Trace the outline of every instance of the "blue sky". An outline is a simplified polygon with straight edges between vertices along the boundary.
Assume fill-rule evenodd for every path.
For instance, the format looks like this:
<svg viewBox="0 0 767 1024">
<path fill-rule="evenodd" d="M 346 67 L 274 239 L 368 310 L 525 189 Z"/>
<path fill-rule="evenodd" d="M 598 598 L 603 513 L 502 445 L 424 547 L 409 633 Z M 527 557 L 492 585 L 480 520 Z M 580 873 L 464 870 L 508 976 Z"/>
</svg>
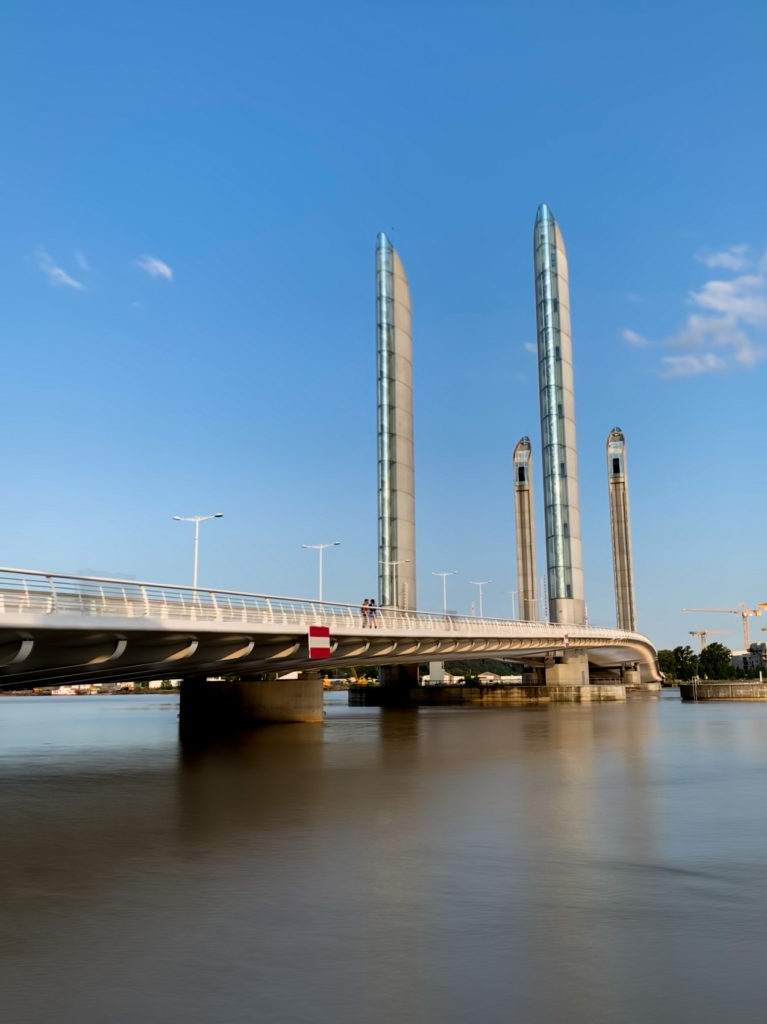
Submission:
<svg viewBox="0 0 767 1024">
<path fill-rule="evenodd" d="M 441 582 L 431 571 L 450 570 L 449 605 L 467 613 L 483 578 L 485 614 L 510 615 L 515 576 L 511 451 L 524 433 L 539 447 L 531 234 L 538 203 L 549 203 L 562 229 L 569 254 L 586 594 L 591 622 L 614 624 L 604 441 L 616 424 L 627 436 L 639 627 L 661 647 L 687 642 L 690 628 L 728 629 L 721 641 L 740 647 L 740 620 L 734 616 L 682 614 L 683 606 L 734 608 L 766 601 L 763 458 L 767 339 L 767 221 L 764 198 L 767 13 L 758 2 L 547 3 L 350 3 L 128 2 L 62 4 L 10 0 L 0 42 L 3 124 L 0 339 L 3 355 L 0 533 L 3 565 L 182 582 L 191 577 L 192 527 L 170 517 L 222 512 L 225 517 L 201 527 L 200 582 L 206 585 L 308 597 L 316 592 L 316 556 L 299 545 L 341 540 L 325 558 L 325 597 L 353 601 L 376 591 L 374 248 L 377 231 L 389 232 L 405 264 L 413 296 L 419 607 L 441 607 Z"/>
</svg>

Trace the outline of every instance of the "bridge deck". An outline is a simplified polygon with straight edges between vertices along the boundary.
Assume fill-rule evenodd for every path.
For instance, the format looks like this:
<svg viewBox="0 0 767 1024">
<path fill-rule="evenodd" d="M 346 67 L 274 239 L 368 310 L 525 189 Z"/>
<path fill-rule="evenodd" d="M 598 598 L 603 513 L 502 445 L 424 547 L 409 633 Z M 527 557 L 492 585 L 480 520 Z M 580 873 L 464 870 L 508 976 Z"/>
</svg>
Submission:
<svg viewBox="0 0 767 1024">
<path fill-rule="evenodd" d="M 319 666 L 326 668 L 355 664 L 400 664 L 459 658 L 511 657 L 522 662 L 569 648 L 587 650 L 592 663 L 605 667 L 637 662 L 644 682 L 658 679 L 655 650 L 646 636 L 598 627 L 458 616 L 390 608 L 378 609 L 374 624 L 364 620 L 357 605 L 141 582 L 0 568 L 0 687 L 15 688 L 40 682 L 90 678 L 114 681 L 200 674 L 288 670 Z M 331 657 L 321 662 L 310 661 L 306 634 L 310 625 L 328 625 L 331 633 Z"/>
</svg>

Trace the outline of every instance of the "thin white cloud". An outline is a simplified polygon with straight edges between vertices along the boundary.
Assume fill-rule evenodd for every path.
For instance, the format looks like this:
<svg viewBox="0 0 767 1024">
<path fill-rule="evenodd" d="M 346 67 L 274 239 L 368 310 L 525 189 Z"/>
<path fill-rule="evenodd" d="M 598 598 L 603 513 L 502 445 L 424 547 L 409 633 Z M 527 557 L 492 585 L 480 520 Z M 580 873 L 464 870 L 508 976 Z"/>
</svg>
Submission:
<svg viewBox="0 0 767 1024">
<path fill-rule="evenodd" d="M 639 294 L 634 292 L 630 292 L 626 294 L 626 300 L 632 303 L 637 304 L 644 302 L 644 298 Z"/>
<path fill-rule="evenodd" d="M 74 255 L 75 260 L 80 269 L 85 272 L 89 272 L 91 268 L 86 257 L 81 250 L 75 250 Z"/>
<path fill-rule="evenodd" d="M 622 332 L 623 339 L 630 345 L 639 348 L 648 347 L 652 344 L 650 341 L 640 334 L 630 329 L 624 329 Z"/>
<path fill-rule="evenodd" d="M 665 377 L 684 377 L 738 370 L 753 370 L 767 355 L 767 251 L 760 257 L 753 257 L 746 245 L 737 245 L 723 252 L 696 258 L 708 266 L 736 272 L 748 265 L 752 272 L 725 279 L 718 277 L 704 282 L 699 289 L 688 293 L 688 301 L 695 309 L 686 316 L 681 327 L 662 342 L 664 349 L 685 349 L 684 354 L 668 354 L 661 357 L 660 374 Z M 623 331 L 623 339 L 639 348 L 649 343 L 640 334 L 628 329 Z"/>
<path fill-rule="evenodd" d="M 57 265 L 45 250 L 39 249 L 36 254 L 36 260 L 38 268 L 46 275 L 50 283 L 55 287 L 64 286 L 77 290 L 84 290 L 85 287 L 83 283 L 74 278 Z"/>
<path fill-rule="evenodd" d="M 742 368 L 751 369 L 763 358 L 764 352 L 741 327 L 738 323 L 737 317 L 729 315 L 715 317 L 704 314 L 690 314 L 680 331 L 667 340 L 667 345 L 671 347 L 705 350 L 721 349 L 730 349 L 732 353 L 732 361 Z M 710 363 L 707 371 L 720 370 L 720 365 Z M 721 354 L 716 357 L 721 360 Z M 707 372 L 703 370 L 696 372 Z"/>
<path fill-rule="evenodd" d="M 723 372 L 727 367 L 726 363 L 718 356 L 710 352 L 699 354 L 690 354 L 682 356 L 667 356 L 662 358 L 663 370 L 661 374 L 665 377 L 680 377 L 695 376 L 715 372 Z"/>
<path fill-rule="evenodd" d="M 720 268 L 733 271 L 738 271 L 746 268 L 750 262 L 748 254 L 749 246 L 741 244 L 732 246 L 725 250 L 710 254 L 699 255 L 695 258 L 710 268 Z"/>
<path fill-rule="evenodd" d="M 134 261 L 134 265 L 146 273 L 151 277 L 156 278 L 163 278 L 169 281 L 173 281 L 173 270 L 168 264 L 161 260 L 150 255 L 143 255 Z"/>
<path fill-rule="evenodd" d="M 767 326 L 767 280 L 762 274 L 751 274 L 728 281 L 715 280 L 707 282 L 699 292 L 690 293 L 691 301 L 702 308 L 726 315 L 753 325 Z"/>
<path fill-rule="evenodd" d="M 526 352 L 537 355 L 538 349 L 536 344 L 531 342 L 525 342 L 523 346 Z"/>
</svg>

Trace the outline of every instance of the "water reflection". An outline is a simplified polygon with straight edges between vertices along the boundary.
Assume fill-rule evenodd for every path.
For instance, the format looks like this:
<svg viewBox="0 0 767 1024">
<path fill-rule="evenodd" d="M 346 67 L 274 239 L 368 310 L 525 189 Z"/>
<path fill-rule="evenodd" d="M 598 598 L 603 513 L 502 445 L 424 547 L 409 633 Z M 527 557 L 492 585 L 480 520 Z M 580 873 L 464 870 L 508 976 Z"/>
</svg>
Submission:
<svg viewBox="0 0 767 1024">
<path fill-rule="evenodd" d="M 767 903 L 763 865 L 767 827 L 761 809 L 767 769 L 767 706 L 679 704 L 675 694 L 621 705 L 403 711 L 347 708 L 334 693 L 324 726 L 272 726 L 194 750 L 177 742 L 177 703 L 166 698 L 0 699 L 3 929 L 1 934 L 5 1018 L 15 1022 L 294 1021 L 530 1021 L 614 1022 L 751 1020 L 761 1013 L 762 922 Z"/>
</svg>

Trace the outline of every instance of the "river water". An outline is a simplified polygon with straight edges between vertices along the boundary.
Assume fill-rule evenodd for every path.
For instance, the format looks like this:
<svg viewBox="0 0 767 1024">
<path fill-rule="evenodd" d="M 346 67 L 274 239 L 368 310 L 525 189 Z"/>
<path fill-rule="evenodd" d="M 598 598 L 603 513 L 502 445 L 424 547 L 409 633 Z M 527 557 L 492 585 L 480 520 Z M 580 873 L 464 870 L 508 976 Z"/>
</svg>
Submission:
<svg viewBox="0 0 767 1024">
<path fill-rule="evenodd" d="M 623 1024 L 764 1021 L 767 984 L 767 704 L 682 705 L 672 691 L 619 704 L 486 709 L 432 709 L 410 712 L 346 707 L 346 694 L 329 694 L 325 726 L 270 726 L 204 749 L 183 750 L 177 740 L 178 699 L 167 697 L 0 698 L 0 1019 L 6 1024 L 173 1024 L 489 1022 Z"/>
</svg>

